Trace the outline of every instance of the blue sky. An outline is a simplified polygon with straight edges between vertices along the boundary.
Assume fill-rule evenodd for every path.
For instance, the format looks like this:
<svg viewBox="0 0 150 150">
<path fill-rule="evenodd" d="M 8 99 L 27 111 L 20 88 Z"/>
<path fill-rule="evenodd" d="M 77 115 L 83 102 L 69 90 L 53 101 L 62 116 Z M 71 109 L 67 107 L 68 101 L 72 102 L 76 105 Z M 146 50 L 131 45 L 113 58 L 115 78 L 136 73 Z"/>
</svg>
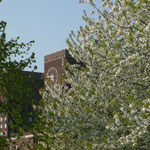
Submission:
<svg viewBox="0 0 150 150">
<path fill-rule="evenodd" d="M 37 72 L 44 72 L 44 56 L 51 53 L 67 48 L 66 41 L 71 30 L 76 32 L 80 26 L 84 25 L 84 21 L 82 19 L 83 11 L 84 9 L 88 10 L 91 8 L 85 4 L 79 4 L 78 0 L 4 0 L 0 5 L 0 20 L 6 21 L 7 23 L 6 34 L 7 32 L 7 39 L 15 38 L 19 36 L 21 42 L 27 42 L 31 40 L 36 40 L 30 51 L 36 53 L 36 59 L 37 63 L 36 64 L 38 67 Z"/>
</svg>

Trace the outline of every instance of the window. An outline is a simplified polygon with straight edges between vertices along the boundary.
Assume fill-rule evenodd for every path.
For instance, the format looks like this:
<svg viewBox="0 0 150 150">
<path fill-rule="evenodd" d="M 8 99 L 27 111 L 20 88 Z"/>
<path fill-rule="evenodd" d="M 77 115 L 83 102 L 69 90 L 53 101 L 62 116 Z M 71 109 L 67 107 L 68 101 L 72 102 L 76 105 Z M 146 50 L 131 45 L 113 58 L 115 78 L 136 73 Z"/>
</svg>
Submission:
<svg viewBox="0 0 150 150">
<path fill-rule="evenodd" d="M 0 125 L 1 130 L 3 127 L 3 125 Z"/>
<path fill-rule="evenodd" d="M 3 118 L 1 116 L 0 119 L 1 123 L 3 120 Z"/>
<path fill-rule="evenodd" d="M 31 145 L 30 140 L 27 144 L 27 147 L 30 148 L 31 148 Z"/>
<path fill-rule="evenodd" d="M 9 150 L 12 150 L 12 146 L 9 146 Z"/>
<path fill-rule="evenodd" d="M 23 149 L 25 148 L 25 144 L 23 142 L 21 145 L 22 150 Z"/>
<path fill-rule="evenodd" d="M 7 117 L 4 117 L 4 121 L 7 121 Z"/>
<path fill-rule="evenodd" d="M 4 128 L 7 128 L 7 124 L 6 125 L 5 123 Z"/>
<path fill-rule="evenodd" d="M 32 122 L 32 118 L 30 117 L 29 116 L 29 121 Z"/>
<path fill-rule="evenodd" d="M 5 135 L 7 135 L 7 131 L 5 131 Z"/>
<path fill-rule="evenodd" d="M 17 150 L 18 149 L 18 145 L 15 145 L 15 149 Z"/>
</svg>

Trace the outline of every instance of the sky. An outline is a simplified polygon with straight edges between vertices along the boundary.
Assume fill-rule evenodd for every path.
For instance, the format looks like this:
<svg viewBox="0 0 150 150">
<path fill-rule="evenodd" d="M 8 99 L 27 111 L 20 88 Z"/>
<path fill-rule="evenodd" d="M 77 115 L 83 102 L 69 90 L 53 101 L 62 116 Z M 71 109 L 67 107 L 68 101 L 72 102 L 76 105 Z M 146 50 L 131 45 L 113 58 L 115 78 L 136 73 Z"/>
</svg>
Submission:
<svg viewBox="0 0 150 150">
<path fill-rule="evenodd" d="M 19 36 L 21 42 L 28 42 L 34 40 L 35 42 L 31 49 L 31 52 L 34 52 L 36 57 L 36 64 L 38 67 L 37 72 L 44 72 L 44 56 L 57 51 L 67 48 L 66 40 L 69 36 L 70 30 L 77 32 L 80 26 L 84 26 L 84 21 L 82 20 L 83 10 L 90 10 L 90 6 L 86 4 L 79 4 L 78 0 L 4 0 L 0 5 L 0 21 L 6 21 L 7 25 L 6 30 L 7 40 L 18 37 Z M 26 70 L 31 71 L 28 67 Z"/>
</svg>

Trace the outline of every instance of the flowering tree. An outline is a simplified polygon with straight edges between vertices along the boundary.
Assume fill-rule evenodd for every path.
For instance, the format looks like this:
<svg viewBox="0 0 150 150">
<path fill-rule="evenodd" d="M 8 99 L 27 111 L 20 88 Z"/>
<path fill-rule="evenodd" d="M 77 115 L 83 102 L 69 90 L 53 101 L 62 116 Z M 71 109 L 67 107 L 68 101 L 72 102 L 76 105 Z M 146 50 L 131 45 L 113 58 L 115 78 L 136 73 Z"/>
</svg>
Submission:
<svg viewBox="0 0 150 150">
<path fill-rule="evenodd" d="M 80 0 L 81 3 L 87 3 L 91 5 L 93 9 L 90 14 L 94 16 L 90 18 L 85 10 L 83 18 L 86 22 L 86 26 L 80 28 L 76 36 L 73 31 L 67 41 L 70 53 L 79 63 L 75 65 L 67 65 L 65 77 L 66 82 L 71 83 L 71 88 L 68 90 L 66 85 L 65 89 L 65 93 L 62 94 L 61 85 L 51 86 L 46 79 L 45 84 L 45 90 L 42 91 L 44 109 L 41 118 L 46 117 L 46 124 L 41 135 L 41 144 L 46 148 L 50 147 L 54 149 L 137 149 L 149 149 L 150 145 L 150 77 L 149 79 L 150 70 L 150 1 L 146 0 L 117 0 L 113 1 L 109 0 L 102 0 L 101 4 L 102 8 L 99 8 L 98 1 L 90 0 Z"/>
</svg>

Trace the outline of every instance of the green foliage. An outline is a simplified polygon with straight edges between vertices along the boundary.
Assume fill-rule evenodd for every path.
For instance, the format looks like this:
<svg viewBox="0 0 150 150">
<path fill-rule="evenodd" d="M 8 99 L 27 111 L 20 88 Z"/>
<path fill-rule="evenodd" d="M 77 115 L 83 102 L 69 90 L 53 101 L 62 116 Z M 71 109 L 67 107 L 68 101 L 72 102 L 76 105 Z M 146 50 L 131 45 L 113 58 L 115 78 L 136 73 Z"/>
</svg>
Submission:
<svg viewBox="0 0 150 150">
<path fill-rule="evenodd" d="M 29 115 L 26 109 L 32 106 L 35 102 L 33 99 L 34 95 L 32 83 L 32 81 L 29 76 L 29 75 L 22 71 L 27 67 L 31 67 L 32 63 L 36 62 L 35 61 L 35 55 L 33 52 L 30 57 L 28 54 L 30 48 L 34 41 L 32 41 L 26 44 L 24 43 L 19 43 L 19 38 L 13 39 L 9 40 L 11 41 L 6 41 L 6 35 L 5 31 L 6 27 L 6 22 L 1 21 L 0 24 L 0 114 L 7 114 L 9 118 L 9 127 L 14 131 L 19 133 L 17 134 L 22 134 L 23 132 L 27 130 L 31 130 L 33 126 L 29 124 L 28 118 L 32 116 L 33 117 L 32 111 Z M 2 138 L 0 138 L 0 143 L 4 143 L 5 136 Z"/>
<path fill-rule="evenodd" d="M 71 84 L 71 89 L 67 89 L 67 85 L 64 90 L 68 91 L 63 95 L 60 85 L 51 86 L 47 80 L 45 82 L 45 90 L 42 91 L 43 103 L 44 108 L 40 115 L 41 119 L 45 117 L 45 125 L 41 132 L 41 136 L 44 140 L 39 145 L 45 149 L 103 149 L 125 150 L 129 149 L 148 150 L 150 146 L 150 132 L 149 128 L 150 124 L 150 106 L 149 108 L 150 98 L 149 92 L 150 86 L 150 79 L 149 81 L 150 68 L 150 2 L 146 0 L 121 0 L 112 1 L 110 0 L 103 0 L 101 5 L 104 9 L 99 9 L 99 5 L 97 1 L 88 1 L 80 0 L 80 2 L 89 3 L 93 8 L 93 14 L 97 14 L 93 18 L 88 16 L 86 12 L 83 18 L 86 22 L 85 28 L 81 27 L 76 36 L 73 31 L 67 41 L 67 43 L 72 57 L 76 59 L 77 62 L 82 62 L 84 66 L 77 64 L 71 66 L 67 65 L 69 71 L 66 70 L 66 82 Z"/>
</svg>

